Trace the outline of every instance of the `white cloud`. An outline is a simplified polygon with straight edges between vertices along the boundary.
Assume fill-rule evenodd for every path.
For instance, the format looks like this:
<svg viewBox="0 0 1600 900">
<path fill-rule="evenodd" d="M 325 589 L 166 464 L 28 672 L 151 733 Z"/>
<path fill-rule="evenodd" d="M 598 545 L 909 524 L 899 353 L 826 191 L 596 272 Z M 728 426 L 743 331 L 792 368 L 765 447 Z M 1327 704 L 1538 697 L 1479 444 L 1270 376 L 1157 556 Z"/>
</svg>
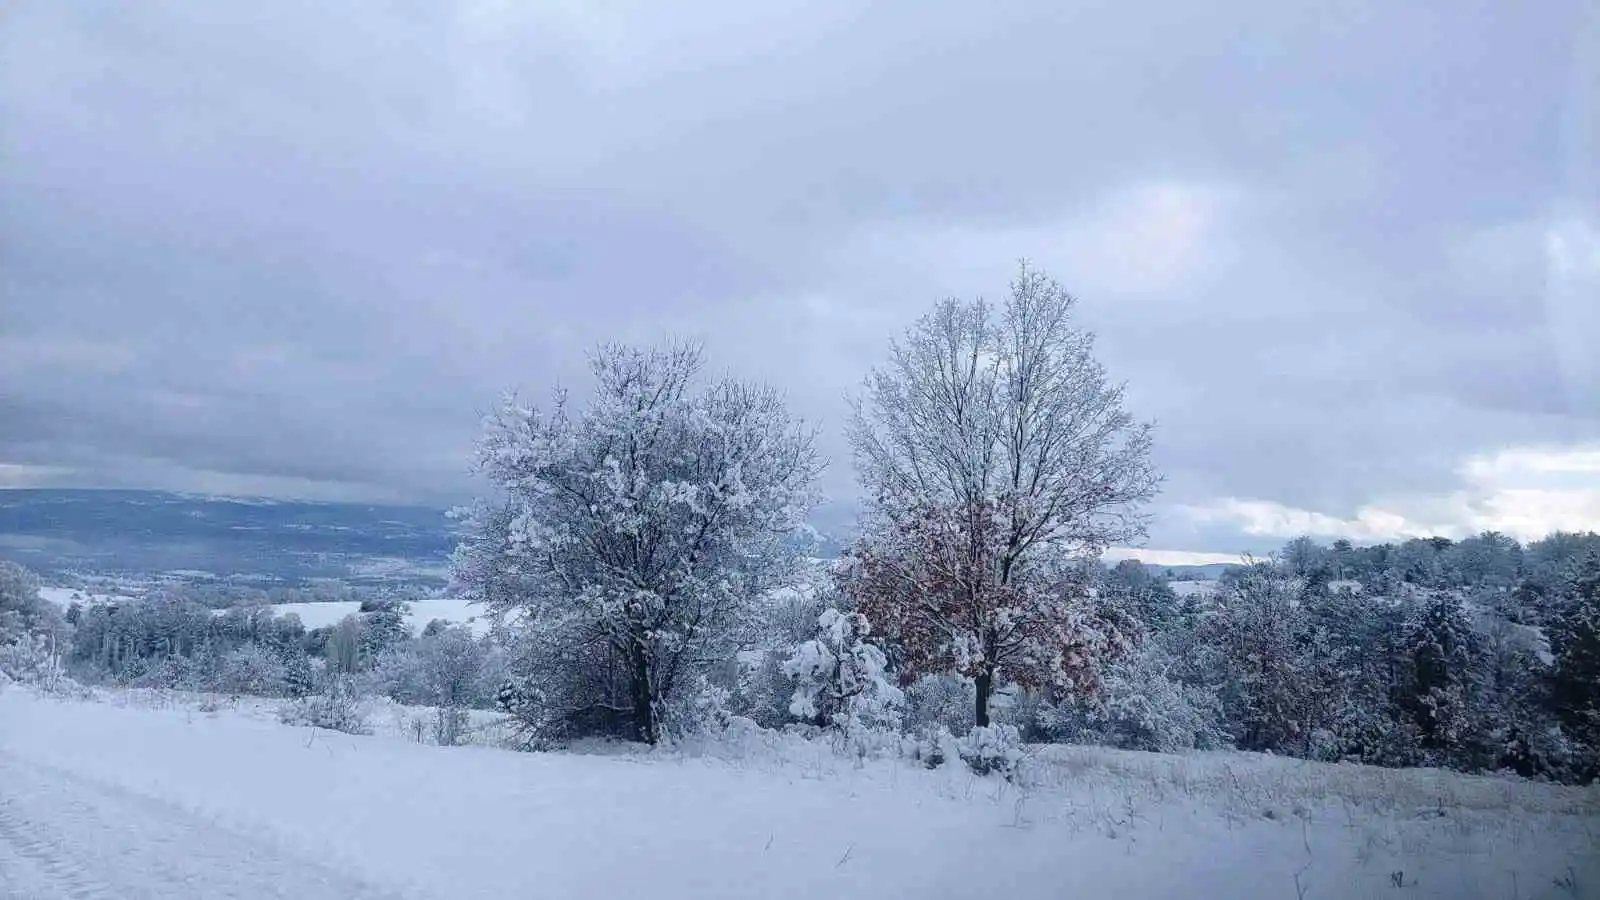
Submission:
<svg viewBox="0 0 1600 900">
<path fill-rule="evenodd" d="M 1148 565 L 1163 566 L 1174 566 L 1226 564 L 1244 564 L 1247 558 L 1242 554 L 1235 554 L 1177 550 L 1112 547 L 1103 554 L 1103 559 L 1112 562 L 1128 559 L 1138 560 Z"/>
<path fill-rule="evenodd" d="M 1457 469 L 1464 486 L 1443 495 L 1412 494 L 1391 496 L 1363 506 L 1349 517 L 1290 506 L 1269 500 L 1230 497 L 1205 505 L 1182 508 L 1195 521 L 1231 523 L 1250 535 L 1283 538 L 1305 535 L 1378 541 L 1437 535 L 1458 538 L 1493 529 L 1521 540 L 1532 540 L 1556 531 L 1585 531 L 1600 528 L 1600 446 L 1517 447 L 1464 459 Z"/>
</svg>

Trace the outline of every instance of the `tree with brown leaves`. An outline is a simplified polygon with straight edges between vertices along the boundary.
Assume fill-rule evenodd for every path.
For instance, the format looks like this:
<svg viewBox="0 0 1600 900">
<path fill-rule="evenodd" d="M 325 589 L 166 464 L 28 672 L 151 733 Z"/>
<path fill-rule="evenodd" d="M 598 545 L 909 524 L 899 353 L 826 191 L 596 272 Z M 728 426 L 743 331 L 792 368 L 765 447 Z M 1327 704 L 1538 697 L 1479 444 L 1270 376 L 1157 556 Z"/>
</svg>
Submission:
<svg viewBox="0 0 1600 900">
<path fill-rule="evenodd" d="M 1151 426 L 1136 422 L 1123 406 L 1123 388 L 1112 384 L 1092 355 L 1093 335 L 1073 326 L 1073 299 L 1054 281 L 1024 264 L 1003 307 L 946 300 L 892 345 L 889 366 L 873 372 L 857 405 L 851 435 L 869 509 L 845 581 L 859 609 L 897 645 L 905 675 L 948 669 L 972 677 L 977 687 L 977 723 L 987 725 L 989 699 L 999 679 L 1030 687 L 1089 688 L 1103 659 L 1127 646 L 1126 625 L 1095 602 L 1073 561 L 1097 556 L 1106 546 L 1143 535 L 1144 520 L 1137 511 L 1160 487 L 1148 460 Z"/>
</svg>

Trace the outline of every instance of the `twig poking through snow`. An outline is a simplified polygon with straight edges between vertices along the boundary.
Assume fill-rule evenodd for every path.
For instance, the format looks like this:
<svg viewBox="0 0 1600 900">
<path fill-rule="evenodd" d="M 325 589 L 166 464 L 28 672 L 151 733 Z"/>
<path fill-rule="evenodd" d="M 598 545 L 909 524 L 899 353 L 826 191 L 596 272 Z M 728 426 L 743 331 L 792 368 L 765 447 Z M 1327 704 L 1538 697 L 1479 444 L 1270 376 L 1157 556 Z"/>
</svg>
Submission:
<svg viewBox="0 0 1600 900">
<path fill-rule="evenodd" d="M 853 844 L 849 845 L 844 853 L 835 865 L 836 869 L 840 867 L 851 858 L 853 850 Z"/>
</svg>

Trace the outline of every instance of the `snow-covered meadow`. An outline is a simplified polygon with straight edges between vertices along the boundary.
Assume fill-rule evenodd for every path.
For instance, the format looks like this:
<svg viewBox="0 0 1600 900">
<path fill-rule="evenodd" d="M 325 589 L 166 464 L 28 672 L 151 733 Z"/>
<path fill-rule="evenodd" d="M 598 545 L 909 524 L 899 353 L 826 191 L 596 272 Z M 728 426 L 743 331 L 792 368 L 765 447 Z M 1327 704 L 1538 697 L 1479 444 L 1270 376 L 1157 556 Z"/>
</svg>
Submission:
<svg viewBox="0 0 1600 900">
<path fill-rule="evenodd" d="M 434 597 L 408 601 L 406 621 L 413 634 L 420 633 L 433 619 L 441 619 L 453 624 L 467 624 L 479 636 L 489 631 L 490 621 L 482 608 L 470 604 L 466 599 L 457 597 Z M 271 607 L 277 615 L 293 614 L 299 617 L 306 628 L 311 629 L 337 624 L 340 620 L 359 611 L 360 603 L 354 601 L 275 604 Z"/>
<path fill-rule="evenodd" d="M 41 586 L 38 591 L 40 598 L 63 608 L 75 602 L 85 605 L 116 602 L 126 602 L 137 598 L 126 594 L 112 594 L 82 590 L 70 587 L 54 586 Z"/>
<path fill-rule="evenodd" d="M 901 759 L 855 760 L 791 735 L 738 729 L 688 748 L 527 754 L 479 746 L 444 748 L 417 743 L 376 717 L 379 735 L 365 737 L 280 725 L 267 701 L 218 704 L 180 695 L 100 690 L 93 700 L 48 698 L 13 684 L 0 695 L 0 825 L 31 838 L 11 841 L 12 891 L 61 890 L 60 859 L 74 859 L 77 896 L 164 897 L 260 896 L 434 898 L 545 897 L 1032 897 L 1421 898 L 1599 897 L 1600 791 L 1426 770 L 1388 770 L 1232 753 L 1161 755 L 1058 746 L 1036 750 L 1018 783 L 973 775 L 959 763 L 931 770 Z M 255 859 L 240 871 L 228 870 L 225 859 L 247 845 Z M 113 820 L 66 808 L 122 810 Z M 159 835 L 182 833 L 182 846 L 163 845 Z"/>
<path fill-rule="evenodd" d="M 477 636 L 488 633 L 490 621 L 484 610 L 459 597 L 429 597 L 407 602 L 407 624 L 413 634 L 420 633 L 431 620 L 440 619 L 453 624 L 467 624 Z M 333 625 L 347 616 L 358 613 L 360 608 L 359 601 L 332 601 L 272 604 L 275 615 L 295 614 L 308 630 Z M 130 602 L 138 599 L 132 595 L 88 592 L 68 587 L 45 586 L 38 589 L 41 598 L 63 608 L 75 602 L 85 605 L 115 602 Z"/>
</svg>

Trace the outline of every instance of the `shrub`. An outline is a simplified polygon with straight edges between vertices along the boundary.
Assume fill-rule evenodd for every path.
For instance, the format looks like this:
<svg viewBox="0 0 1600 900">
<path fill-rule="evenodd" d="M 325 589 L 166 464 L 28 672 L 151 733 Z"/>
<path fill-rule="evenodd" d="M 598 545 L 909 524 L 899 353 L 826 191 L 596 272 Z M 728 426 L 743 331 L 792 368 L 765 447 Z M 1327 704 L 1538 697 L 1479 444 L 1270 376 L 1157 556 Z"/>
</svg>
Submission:
<svg viewBox="0 0 1600 900">
<path fill-rule="evenodd" d="M 217 690 L 234 696 L 245 695 L 269 697 L 283 695 L 286 691 L 288 682 L 286 666 L 275 654 L 258 644 L 250 643 L 236 648 L 223 659 L 215 686 Z"/>
<path fill-rule="evenodd" d="M 322 693 L 287 702 L 280 710 L 279 720 L 285 724 L 318 727 L 350 734 L 369 734 L 370 730 L 367 720 L 367 700 L 357 690 L 351 677 L 331 676 Z"/>
<path fill-rule="evenodd" d="M 977 726 L 957 741 L 957 749 L 964 762 L 978 775 L 997 773 L 1010 780 L 1014 775 L 1023 757 L 1022 742 L 1017 728 L 1010 725 L 998 724 L 987 726 Z"/>
</svg>

